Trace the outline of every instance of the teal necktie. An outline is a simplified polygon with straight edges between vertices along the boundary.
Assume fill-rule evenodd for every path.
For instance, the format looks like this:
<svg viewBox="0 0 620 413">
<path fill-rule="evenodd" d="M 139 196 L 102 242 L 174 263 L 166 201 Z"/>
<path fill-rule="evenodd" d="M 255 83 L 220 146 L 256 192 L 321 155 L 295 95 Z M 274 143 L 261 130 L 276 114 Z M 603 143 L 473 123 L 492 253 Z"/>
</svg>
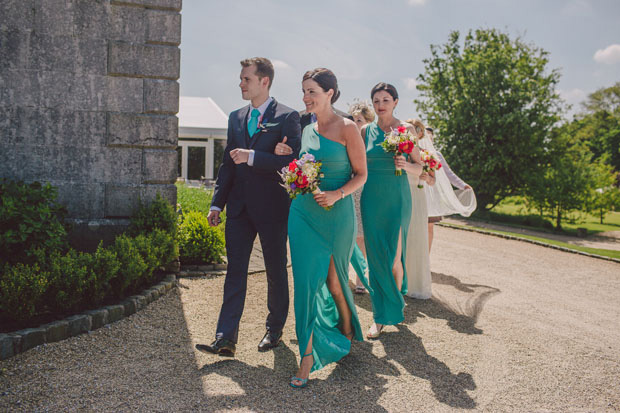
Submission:
<svg viewBox="0 0 620 413">
<path fill-rule="evenodd" d="M 253 109 L 251 113 L 251 117 L 248 123 L 248 128 L 249 136 L 252 137 L 256 132 L 258 128 L 258 118 L 260 115 L 260 111 L 257 109 Z"/>
</svg>

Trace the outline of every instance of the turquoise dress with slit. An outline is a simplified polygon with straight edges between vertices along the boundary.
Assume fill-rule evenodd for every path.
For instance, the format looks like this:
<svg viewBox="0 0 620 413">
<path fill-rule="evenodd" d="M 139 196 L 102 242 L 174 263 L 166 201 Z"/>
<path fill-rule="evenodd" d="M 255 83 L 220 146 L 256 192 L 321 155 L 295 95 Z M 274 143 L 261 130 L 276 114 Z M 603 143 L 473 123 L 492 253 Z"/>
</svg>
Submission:
<svg viewBox="0 0 620 413">
<path fill-rule="evenodd" d="M 385 152 L 380 145 L 384 138 L 384 133 L 374 121 L 366 126 L 366 150 L 368 170 L 368 177 L 362 193 L 360 205 L 364 232 L 364 238 L 369 269 L 369 281 L 374 321 L 379 324 L 394 325 L 404 321 L 404 304 L 403 294 L 407 294 L 407 276 L 404 272 L 402 288 L 399 292 L 392 273 L 392 267 L 395 260 L 399 235 L 401 240 L 401 261 L 405 270 L 406 239 L 412 210 L 412 202 L 407 175 L 404 170 L 401 176 L 396 176 L 393 155 Z"/>
<path fill-rule="evenodd" d="M 352 325 L 355 339 L 361 341 L 363 337 L 352 294 L 348 286 L 348 271 L 356 236 L 356 222 L 353 199 L 350 195 L 336 202 L 330 210 L 326 210 L 317 204 L 312 194 L 298 196 L 292 201 L 288 223 L 288 231 L 294 283 L 294 307 L 296 322 L 296 331 L 301 356 L 305 353 L 311 334 L 313 338 L 312 353 L 314 357 L 313 371 L 320 369 L 328 364 L 339 360 L 350 352 L 351 343 L 339 330 L 340 315 L 326 283 L 330 261 L 332 256 L 344 296 L 352 314 Z M 320 187 L 323 191 L 338 189 L 351 179 L 352 170 L 345 146 L 322 136 L 314 128 L 315 124 L 310 124 L 303 130 L 300 154 L 309 153 L 322 163 L 323 178 Z"/>
</svg>

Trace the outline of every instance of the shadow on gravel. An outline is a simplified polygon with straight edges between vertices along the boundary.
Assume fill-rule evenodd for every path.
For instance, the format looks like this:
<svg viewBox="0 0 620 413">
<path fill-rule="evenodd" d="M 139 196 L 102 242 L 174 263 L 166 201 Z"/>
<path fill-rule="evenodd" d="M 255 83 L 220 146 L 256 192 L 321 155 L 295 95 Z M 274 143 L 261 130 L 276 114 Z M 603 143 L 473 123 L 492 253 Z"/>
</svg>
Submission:
<svg viewBox="0 0 620 413">
<path fill-rule="evenodd" d="M 311 379 L 306 389 L 294 389 L 289 386 L 289 382 L 297 367 L 296 353 L 284 343 L 274 350 L 274 368 L 263 366 L 252 366 L 238 359 L 220 359 L 199 369 L 199 373 L 205 376 L 217 373 L 222 386 L 222 395 L 212 394 L 207 395 L 206 402 L 210 411 L 230 409 L 247 409 L 258 412 L 319 411 L 325 412 L 356 411 L 388 412 L 378 403 L 388 381 L 384 376 L 398 376 L 400 372 L 384 358 L 379 358 L 372 354 L 372 344 L 367 342 L 355 342 L 349 355 L 338 362 L 328 377 L 323 380 Z M 232 380 L 237 390 L 235 395 L 231 395 L 230 386 L 222 377 Z"/>
<path fill-rule="evenodd" d="M 476 403 L 469 395 L 466 390 L 473 390 L 477 387 L 472 376 L 468 373 L 461 372 L 456 374 L 452 373 L 446 364 L 427 353 L 421 339 L 411 332 L 406 325 L 400 324 L 397 327 L 399 331 L 382 335 L 381 341 L 387 354 L 387 358 L 398 363 L 412 375 L 429 381 L 437 400 L 452 407 L 464 409 L 472 409 L 476 408 Z"/>
</svg>

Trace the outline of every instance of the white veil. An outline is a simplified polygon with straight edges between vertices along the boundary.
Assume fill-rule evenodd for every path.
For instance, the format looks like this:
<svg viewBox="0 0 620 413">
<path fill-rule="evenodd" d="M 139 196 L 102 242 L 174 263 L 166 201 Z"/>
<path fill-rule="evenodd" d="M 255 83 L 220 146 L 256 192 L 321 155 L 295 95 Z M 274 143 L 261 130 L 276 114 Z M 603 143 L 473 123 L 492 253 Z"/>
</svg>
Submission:
<svg viewBox="0 0 620 413">
<path fill-rule="evenodd" d="M 459 214 L 466 217 L 470 216 L 477 206 L 476 198 L 473 189 L 454 190 L 443 167 L 435 172 L 436 181 L 434 185 L 430 185 L 423 183 L 426 196 L 429 217 L 444 216 L 455 214 Z M 419 140 L 419 147 L 431 153 L 436 153 L 437 151 L 434 147 L 431 139 L 426 136 Z"/>
</svg>

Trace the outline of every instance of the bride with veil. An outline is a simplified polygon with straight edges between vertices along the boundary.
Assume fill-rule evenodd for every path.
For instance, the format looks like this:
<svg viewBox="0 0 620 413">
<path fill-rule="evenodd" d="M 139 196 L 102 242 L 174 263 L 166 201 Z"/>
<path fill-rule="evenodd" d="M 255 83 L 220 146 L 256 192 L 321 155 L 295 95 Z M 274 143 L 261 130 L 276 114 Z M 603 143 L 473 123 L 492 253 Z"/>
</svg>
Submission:
<svg viewBox="0 0 620 413">
<path fill-rule="evenodd" d="M 428 217 L 458 214 L 468 216 L 476 209 L 476 199 L 473 190 L 467 189 L 454 191 L 446 172 L 446 168 L 442 168 L 430 175 L 424 174 L 419 177 L 408 175 L 409 184 L 412 198 L 412 214 L 409 226 L 407 242 L 406 268 L 408 287 L 407 297 L 419 299 L 428 299 L 432 296 L 431 285 L 429 230 Z M 442 156 L 434 147 L 430 134 L 424 134 L 425 128 L 421 121 L 411 119 L 406 121 L 413 125 L 418 135 L 418 143 L 421 149 L 425 149 L 430 153 L 437 154 L 441 161 L 445 163 Z M 425 181 L 422 188 L 418 188 L 419 181 Z"/>
</svg>

